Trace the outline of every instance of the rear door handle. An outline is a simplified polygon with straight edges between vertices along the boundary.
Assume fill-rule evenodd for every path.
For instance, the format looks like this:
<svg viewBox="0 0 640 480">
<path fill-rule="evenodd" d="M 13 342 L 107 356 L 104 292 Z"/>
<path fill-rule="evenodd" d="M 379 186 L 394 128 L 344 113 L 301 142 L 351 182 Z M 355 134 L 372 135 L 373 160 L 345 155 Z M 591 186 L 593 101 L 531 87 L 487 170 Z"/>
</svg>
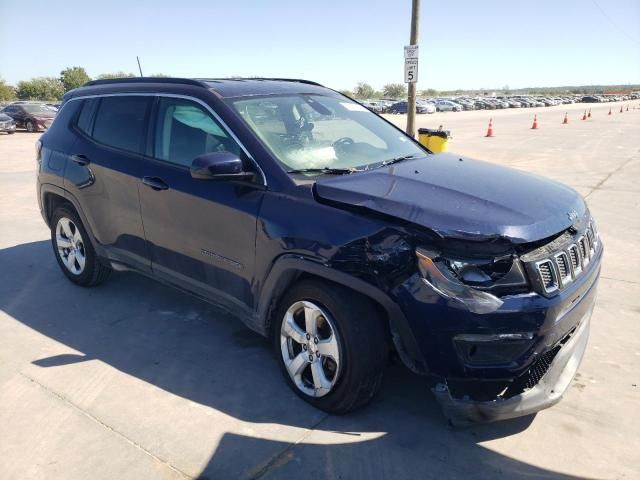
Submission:
<svg viewBox="0 0 640 480">
<path fill-rule="evenodd" d="M 71 156 L 71 160 L 77 164 L 81 166 L 85 166 L 89 164 L 91 162 L 90 161 L 85 155 L 81 155 L 75 154 Z"/>
<path fill-rule="evenodd" d="M 162 190 L 167 190 L 169 187 L 163 180 L 157 177 L 152 177 L 146 176 L 142 178 L 142 183 L 147 186 L 157 191 Z"/>
</svg>

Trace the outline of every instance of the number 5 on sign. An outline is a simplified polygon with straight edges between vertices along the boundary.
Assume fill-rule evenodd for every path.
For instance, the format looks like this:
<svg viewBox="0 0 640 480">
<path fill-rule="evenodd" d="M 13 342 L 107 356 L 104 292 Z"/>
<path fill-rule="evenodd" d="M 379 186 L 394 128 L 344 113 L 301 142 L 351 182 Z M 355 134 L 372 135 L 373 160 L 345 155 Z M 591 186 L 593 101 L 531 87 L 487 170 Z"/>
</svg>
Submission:
<svg viewBox="0 0 640 480">
<path fill-rule="evenodd" d="M 417 59 L 413 58 L 406 58 L 405 61 L 405 83 L 416 83 L 418 78 L 418 63 Z"/>
</svg>

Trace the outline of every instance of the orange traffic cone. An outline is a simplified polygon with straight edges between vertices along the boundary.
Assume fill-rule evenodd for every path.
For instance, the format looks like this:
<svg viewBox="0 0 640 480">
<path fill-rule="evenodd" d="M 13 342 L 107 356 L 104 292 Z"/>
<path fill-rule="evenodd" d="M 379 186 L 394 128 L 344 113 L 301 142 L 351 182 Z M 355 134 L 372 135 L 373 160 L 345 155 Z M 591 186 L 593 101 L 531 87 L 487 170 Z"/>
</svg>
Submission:
<svg viewBox="0 0 640 480">
<path fill-rule="evenodd" d="M 570 123 L 568 121 L 568 114 L 566 111 L 564 119 L 562 123 L 562 124 L 566 124 Z"/>
<path fill-rule="evenodd" d="M 538 129 L 537 119 L 537 115 L 534 115 L 534 118 L 533 123 L 531 129 Z"/>
<path fill-rule="evenodd" d="M 582 120 L 586 120 L 587 118 L 586 109 L 583 115 Z"/>
<path fill-rule="evenodd" d="M 486 137 L 493 137 L 493 132 L 492 119 L 490 119 L 487 132 Z"/>
<path fill-rule="evenodd" d="M 592 114 L 591 116 L 591 109 L 589 109 L 587 116 L 587 118 L 591 118 Z"/>
<path fill-rule="evenodd" d="M 612 110 L 610 106 L 610 109 L 608 115 L 612 115 Z"/>
<path fill-rule="evenodd" d="M 620 110 L 619 114 L 620 113 L 623 113 L 623 108 L 621 105 Z"/>
</svg>

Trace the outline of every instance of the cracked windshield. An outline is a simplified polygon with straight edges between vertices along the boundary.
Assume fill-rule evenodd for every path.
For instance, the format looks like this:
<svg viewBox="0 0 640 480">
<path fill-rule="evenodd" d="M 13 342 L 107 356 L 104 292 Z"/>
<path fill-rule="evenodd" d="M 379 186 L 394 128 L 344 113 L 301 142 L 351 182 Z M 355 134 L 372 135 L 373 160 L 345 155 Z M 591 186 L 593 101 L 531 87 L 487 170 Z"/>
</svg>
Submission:
<svg viewBox="0 0 640 480">
<path fill-rule="evenodd" d="M 231 103 L 249 126 L 274 154 L 289 172 L 316 173 L 334 169 L 339 171 L 329 173 L 344 173 L 372 168 L 396 159 L 424 156 L 425 152 L 399 131 L 359 104 L 335 97 L 314 95 L 289 95 L 236 100 Z"/>
</svg>

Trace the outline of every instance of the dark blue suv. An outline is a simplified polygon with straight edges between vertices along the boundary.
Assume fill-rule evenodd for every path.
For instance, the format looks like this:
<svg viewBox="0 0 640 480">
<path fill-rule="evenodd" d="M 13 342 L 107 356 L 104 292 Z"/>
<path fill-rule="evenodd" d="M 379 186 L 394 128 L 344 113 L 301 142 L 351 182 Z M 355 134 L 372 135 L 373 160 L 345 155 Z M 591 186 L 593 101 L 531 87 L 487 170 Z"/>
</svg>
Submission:
<svg viewBox="0 0 640 480">
<path fill-rule="evenodd" d="M 583 199 L 571 188 L 539 177 L 450 154 L 434 155 L 387 121 L 341 94 L 309 81 L 274 79 L 137 79 L 94 81 L 66 94 L 57 118 L 38 143 L 38 198 L 43 217 L 51 230 L 52 249 L 64 274 L 77 285 L 92 286 L 104 281 L 112 270 L 133 270 L 217 304 L 272 341 L 287 382 L 300 397 L 326 412 L 345 413 L 367 403 L 377 391 L 387 363 L 398 357 L 410 370 L 429 377 L 434 394 L 449 418 L 459 424 L 526 415 L 556 403 L 572 381 L 585 350 L 603 249 L 597 230 Z"/>
</svg>

